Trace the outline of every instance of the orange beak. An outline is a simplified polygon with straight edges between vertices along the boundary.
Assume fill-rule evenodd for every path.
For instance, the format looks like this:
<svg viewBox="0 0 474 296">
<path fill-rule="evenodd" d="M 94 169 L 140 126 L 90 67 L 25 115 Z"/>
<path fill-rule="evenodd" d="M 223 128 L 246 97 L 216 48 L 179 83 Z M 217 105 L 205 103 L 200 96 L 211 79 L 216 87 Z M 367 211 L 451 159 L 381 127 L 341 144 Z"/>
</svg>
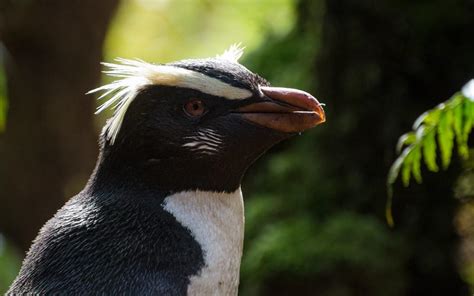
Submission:
<svg viewBox="0 0 474 296">
<path fill-rule="evenodd" d="M 309 93 L 296 89 L 276 87 L 261 87 L 260 89 L 269 100 L 267 101 L 250 104 L 237 109 L 237 112 L 242 113 L 243 118 L 253 123 L 282 132 L 289 133 L 295 133 L 303 131 L 325 122 L 325 114 L 320 102 Z"/>
</svg>

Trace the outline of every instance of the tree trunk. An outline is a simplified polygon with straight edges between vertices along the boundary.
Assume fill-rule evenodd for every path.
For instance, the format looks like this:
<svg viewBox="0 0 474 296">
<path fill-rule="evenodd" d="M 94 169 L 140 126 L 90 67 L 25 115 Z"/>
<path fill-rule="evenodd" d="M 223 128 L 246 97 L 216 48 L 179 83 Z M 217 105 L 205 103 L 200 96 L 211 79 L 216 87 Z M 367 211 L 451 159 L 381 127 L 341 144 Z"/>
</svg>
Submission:
<svg viewBox="0 0 474 296">
<path fill-rule="evenodd" d="M 40 228 L 68 198 L 80 190 L 94 166 L 97 150 L 95 130 L 93 124 L 94 98 L 84 94 L 98 84 L 100 77 L 100 65 L 104 37 L 118 0 L 75 0 L 11 1 L 5 0 L 0 3 L 0 37 L 3 43 L 9 105 L 5 134 L 3 135 L 0 158 L 0 231 L 20 248 L 26 250 Z"/>
</svg>

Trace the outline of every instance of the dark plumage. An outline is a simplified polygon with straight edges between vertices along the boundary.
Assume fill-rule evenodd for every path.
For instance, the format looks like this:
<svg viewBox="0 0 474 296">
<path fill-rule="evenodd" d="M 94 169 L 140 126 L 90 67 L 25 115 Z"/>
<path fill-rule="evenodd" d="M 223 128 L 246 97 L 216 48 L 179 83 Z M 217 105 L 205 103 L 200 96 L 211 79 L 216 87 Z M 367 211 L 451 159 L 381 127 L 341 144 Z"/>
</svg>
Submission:
<svg viewBox="0 0 474 296">
<path fill-rule="evenodd" d="M 19 293 L 32 292 L 43 295 L 58 293 L 67 295 L 86 294 L 136 295 L 138 292 L 143 295 L 184 295 L 189 281 L 188 277 L 197 273 L 204 263 L 201 249 L 188 230 L 184 228 L 168 213 L 161 208 L 160 203 L 163 197 L 144 191 L 126 190 L 109 187 L 109 192 L 93 193 L 87 190 L 70 200 L 42 229 L 29 252 L 18 278 L 10 289 L 10 293 Z"/>
<path fill-rule="evenodd" d="M 289 127 L 301 131 L 325 120 L 318 102 L 308 94 L 289 89 L 264 88 L 268 83 L 236 62 L 223 58 L 188 60 L 157 67 L 143 62 L 124 61 L 124 65 L 110 65 L 122 79 L 117 83 L 100 88 L 119 94 L 119 106 L 114 116 L 108 123 L 101 138 L 101 150 L 96 168 L 85 188 L 68 202 L 42 228 L 27 255 L 17 278 L 8 293 L 63 294 L 109 294 L 152 295 L 219 294 L 236 294 L 243 230 L 243 210 L 241 206 L 240 183 L 246 168 L 266 150 L 276 143 L 292 135 L 286 131 Z"/>
</svg>

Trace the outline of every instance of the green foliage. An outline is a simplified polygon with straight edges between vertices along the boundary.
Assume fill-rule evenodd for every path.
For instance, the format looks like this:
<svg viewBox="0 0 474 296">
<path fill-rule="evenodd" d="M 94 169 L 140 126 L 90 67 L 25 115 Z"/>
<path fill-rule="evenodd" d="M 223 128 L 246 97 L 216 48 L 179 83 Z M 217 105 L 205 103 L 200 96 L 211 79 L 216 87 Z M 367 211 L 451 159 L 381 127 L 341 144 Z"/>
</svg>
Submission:
<svg viewBox="0 0 474 296">
<path fill-rule="evenodd" d="M 340 213 L 321 223 L 308 216 L 301 216 L 284 219 L 267 226 L 262 236 L 253 241 L 243 265 L 245 274 L 249 276 L 262 277 L 269 276 L 273 273 L 288 273 L 304 275 L 313 275 L 319 273 L 326 273 L 347 265 L 362 269 L 370 266 L 369 269 L 382 270 L 386 268 L 387 262 L 378 259 L 383 256 L 387 249 L 385 245 L 388 240 L 383 237 L 389 235 L 384 232 L 383 226 L 371 218 L 347 213 Z"/>
<path fill-rule="evenodd" d="M 469 154 L 468 139 L 474 124 L 474 79 L 465 85 L 462 91 L 455 94 L 448 100 L 440 104 L 436 107 L 424 113 L 416 119 L 412 131 L 401 136 L 397 145 L 397 150 L 400 154 L 391 167 L 389 171 L 387 180 L 388 196 L 386 211 L 386 217 L 389 224 L 393 226 L 393 219 L 391 213 L 391 206 L 393 194 L 393 185 L 400 176 L 404 187 L 408 186 L 412 177 L 418 183 L 422 182 L 421 168 L 422 158 L 428 170 L 432 172 L 437 172 L 439 168 L 437 160 L 437 149 L 439 152 L 439 156 L 442 168 L 445 169 L 450 165 L 454 147 L 456 142 L 458 155 L 466 160 Z"/>
<path fill-rule="evenodd" d="M 199 57 L 208 57 L 220 53 L 232 44 L 241 42 L 249 51 L 258 47 L 269 33 L 278 35 L 285 34 L 291 29 L 295 19 L 294 8 L 294 0 L 267 0 L 250 2 L 245 0 L 236 1 L 182 0 L 165 1 L 147 0 L 123 0 L 108 34 L 105 46 L 105 53 L 107 61 L 116 57 L 133 58 L 140 58 L 148 61 L 165 62 L 186 58 Z"/>
<path fill-rule="evenodd" d="M 400 242 L 394 243 L 393 239 L 383 226 L 375 219 L 361 215 L 341 212 L 323 221 L 318 221 L 309 215 L 299 215 L 280 220 L 270 224 L 262 224 L 261 235 L 251 240 L 246 247 L 246 253 L 242 265 L 242 276 L 246 284 L 242 293 L 246 295 L 258 295 L 262 293 L 260 285 L 276 275 L 280 275 L 284 278 L 306 278 L 323 277 L 330 274 L 337 274 L 341 277 L 337 285 L 325 287 L 323 295 L 334 295 L 334 289 L 350 291 L 350 279 L 344 279 L 344 275 L 350 277 L 360 273 L 372 280 L 377 279 L 380 287 L 395 286 L 399 283 L 394 278 L 401 267 L 401 262 L 389 259 L 403 251 Z M 251 200 L 249 207 L 259 204 L 265 204 L 264 211 L 270 214 L 268 209 L 275 208 L 270 199 L 266 198 L 262 200 Z M 383 290 L 373 291 L 376 295 L 398 295 L 400 287 L 394 287 L 391 291 L 387 292 Z M 248 217 L 254 218 L 251 213 Z M 347 292 L 342 295 L 351 294 Z"/>
<path fill-rule="evenodd" d="M 0 233 L 0 295 L 3 295 L 5 293 L 16 276 L 19 270 L 21 262 L 19 255 L 15 251 L 7 242 L 4 237 Z"/>
</svg>

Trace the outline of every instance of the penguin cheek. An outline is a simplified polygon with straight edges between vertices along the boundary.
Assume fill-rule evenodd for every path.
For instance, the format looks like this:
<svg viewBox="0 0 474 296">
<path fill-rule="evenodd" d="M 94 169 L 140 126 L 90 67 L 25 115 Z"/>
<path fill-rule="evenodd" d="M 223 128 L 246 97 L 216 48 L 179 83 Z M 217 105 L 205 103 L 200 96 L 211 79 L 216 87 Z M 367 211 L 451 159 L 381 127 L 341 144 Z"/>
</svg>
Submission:
<svg viewBox="0 0 474 296">
<path fill-rule="evenodd" d="M 222 151 L 222 154 L 228 154 L 230 159 L 237 159 L 237 161 L 248 162 L 252 162 L 268 149 L 279 142 L 292 136 L 294 134 L 285 133 L 267 128 L 253 123 L 247 120 L 239 113 L 232 113 L 225 116 L 227 121 L 224 144 Z"/>
<path fill-rule="evenodd" d="M 191 152 L 192 155 L 198 157 L 208 157 L 215 156 L 221 153 L 225 145 L 225 139 L 215 128 L 207 127 L 200 127 L 191 134 L 183 137 L 184 141 L 182 145 L 181 145 L 186 151 Z"/>
</svg>

